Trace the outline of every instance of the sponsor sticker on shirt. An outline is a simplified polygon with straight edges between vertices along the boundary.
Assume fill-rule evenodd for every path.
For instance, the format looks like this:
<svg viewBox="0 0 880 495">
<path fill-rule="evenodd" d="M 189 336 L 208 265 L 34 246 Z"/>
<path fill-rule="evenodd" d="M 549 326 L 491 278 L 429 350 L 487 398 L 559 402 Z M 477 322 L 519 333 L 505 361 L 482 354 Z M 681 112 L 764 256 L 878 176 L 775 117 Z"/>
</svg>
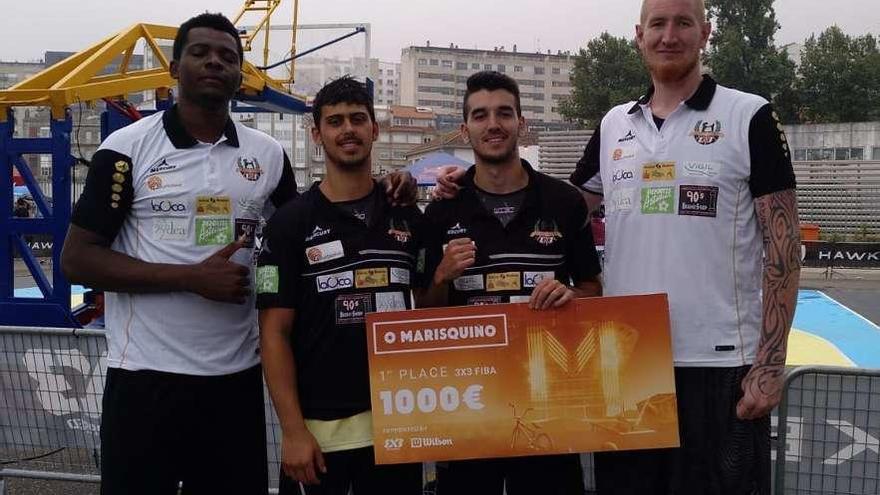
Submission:
<svg viewBox="0 0 880 495">
<path fill-rule="evenodd" d="M 467 305 L 475 305 L 477 306 L 482 305 L 501 304 L 507 302 L 507 298 L 503 296 L 476 296 L 467 299 Z"/>
<path fill-rule="evenodd" d="M 612 155 L 612 161 L 618 161 L 626 159 L 630 159 L 635 158 L 636 154 L 635 152 L 635 148 L 630 147 L 626 148 L 622 147 L 613 150 Z"/>
<path fill-rule="evenodd" d="M 279 290 L 279 276 L 278 267 L 274 265 L 257 266 L 256 277 L 256 294 L 277 294 Z"/>
<path fill-rule="evenodd" d="M 376 312 L 382 312 L 406 310 L 405 297 L 403 292 L 393 292 L 381 293 L 375 293 L 376 305 Z"/>
<path fill-rule="evenodd" d="M 376 268 L 360 269 L 355 272 L 355 286 L 358 288 L 369 288 L 386 287 L 389 283 L 388 269 L 384 267 L 380 268 Z"/>
<path fill-rule="evenodd" d="M 486 290 L 489 292 L 502 291 L 521 290 L 521 285 L 520 272 L 504 272 L 502 273 L 491 273 L 486 275 Z"/>
<path fill-rule="evenodd" d="M 394 267 L 390 267 L 390 283 L 395 284 L 399 284 L 410 285 L 410 273 L 409 269 Z"/>
<path fill-rule="evenodd" d="M 635 175 L 634 171 L 628 168 L 622 167 L 614 170 L 612 174 L 612 185 L 617 184 L 621 182 L 630 182 L 635 179 Z"/>
<path fill-rule="evenodd" d="M 225 245 L 233 242 L 233 225 L 231 219 L 227 218 L 196 218 L 195 224 L 196 234 L 196 246 Z"/>
<path fill-rule="evenodd" d="M 644 182 L 657 181 L 668 181 L 675 180 L 675 162 L 669 161 L 665 162 L 654 162 L 644 164 L 642 168 L 642 179 Z"/>
<path fill-rule="evenodd" d="M 232 211 L 231 201 L 228 196 L 197 196 L 196 201 L 196 216 L 208 216 L 231 215 Z"/>
<path fill-rule="evenodd" d="M 641 212 L 644 214 L 674 214 L 674 187 L 661 187 L 657 188 L 641 188 Z"/>
<path fill-rule="evenodd" d="M 306 249 L 305 253 L 310 265 L 313 265 L 344 257 L 344 250 L 341 241 L 337 240 L 331 242 L 318 245 Z"/>
<path fill-rule="evenodd" d="M 260 221 L 252 219 L 236 218 L 234 222 L 235 232 L 235 240 L 244 237 L 244 242 L 243 246 L 246 248 L 253 248 L 255 244 L 256 231 Z"/>
<path fill-rule="evenodd" d="M 369 294 L 344 294 L 336 297 L 335 302 L 336 324 L 343 324 L 364 323 L 366 313 L 373 311 L 372 304 L 372 296 Z"/>
<path fill-rule="evenodd" d="M 468 275 L 466 276 L 461 276 L 453 280 L 453 285 L 456 290 L 461 291 L 465 291 L 484 290 L 484 281 L 482 275 Z"/>
<path fill-rule="evenodd" d="M 528 272 L 523 272 L 523 287 L 528 288 L 534 288 L 541 282 L 545 279 L 549 279 L 551 280 L 555 279 L 555 272 L 551 271 L 532 272 L 526 271 Z"/>
<path fill-rule="evenodd" d="M 523 296 L 510 296 L 508 302 L 511 303 L 525 303 L 529 302 L 530 296 L 526 296 L 522 295 Z"/>
<path fill-rule="evenodd" d="M 631 211 L 633 206 L 633 196 L 635 188 L 617 188 L 611 191 L 610 195 L 606 200 L 606 208 L 609 213 Z"/>
<path fill-rule="evenodd" d="M 354 273 L 351 271 L 345 271 L 331 274 L 317 276 L 316 281 L 317 291 L 320 293 L 353 287 L 354 283 Z"/>
<path fill-rule="evenodd" d="M 715 186 L 685 185 L 680 185 L 679 197 L 678 214 L 688 216 L 713 217 L 717 217 L 717 201 L 719 188 Z"/>
<path fill-rule="evenodd" d="M 682 165 L 682 169 L 683 175 L 687 177 L 704 178 L 715 178 L 720 172 L 721 164 L 717 162 L 684 162 Z"/>
<path fill-rule="evenodd" d="M 152 226 L 152 239 L 159 241 L 185 241 L 188 237 L 189 221 L 186 219 L 162 218 L 154 218 Z"/>
</svg>

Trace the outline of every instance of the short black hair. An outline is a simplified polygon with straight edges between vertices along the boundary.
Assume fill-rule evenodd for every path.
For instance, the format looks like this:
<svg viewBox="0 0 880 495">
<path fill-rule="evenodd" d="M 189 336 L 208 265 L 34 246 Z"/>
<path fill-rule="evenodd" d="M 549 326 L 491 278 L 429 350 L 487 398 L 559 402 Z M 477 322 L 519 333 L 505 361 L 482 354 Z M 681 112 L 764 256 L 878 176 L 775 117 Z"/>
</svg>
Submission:
<svg viewBox="0 0 880 495">
<path fill-rule="evenodd" d="M 373 96 L 365 84 L 358 81 L 349 75 L 345 75 L 328 83 L 318 91 L 312 105 L 312 114 L 315 127 L 319 127 L 321 116 L 322 107 L 342 103 L 365 105 L 372 122 L 376 122 Z"/>
<path fill-rule="evenodd" d="M 518 117 L 522 115 L 519 88 L 517 82 L 511 77 L 499 72 L 487 70 L 475 73 L 468 78 L 466 84 L 466 90 L 463 102 L 463 118 L 466 123 L 469 112 L 468 99 L 471 94 L 483 90 L 491 91 L 500 90 L 505 90 L 511 93 L 515 98 L 515 107 Z"/>
<path fill-rule="evenodd" d="M 236 41 L 240 62 L 243 62 L 243 49 L 239 32 L 228 18 L 219 13 L 205 12 L 187 20 L 179 27 L 173 43 L 173 59 L 179 61 L 182 55 L 183 49 L 187 41 L 189 31 L 194 28 L 205 27 L 225 32 L 231 35 Z"/>
</svg>

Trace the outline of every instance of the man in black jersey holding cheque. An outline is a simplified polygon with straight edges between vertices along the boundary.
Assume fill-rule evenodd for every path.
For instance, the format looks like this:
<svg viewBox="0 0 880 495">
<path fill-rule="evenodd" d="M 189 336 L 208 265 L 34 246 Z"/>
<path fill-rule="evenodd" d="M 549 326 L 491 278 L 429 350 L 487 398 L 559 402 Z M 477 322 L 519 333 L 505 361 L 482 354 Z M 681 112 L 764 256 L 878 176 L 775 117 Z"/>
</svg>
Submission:
<svg viewBox="0 0 880 495">
<path fill-rule="evenodd" d="M 463 176 L 457 197 L 430 204 L 426 211 L 431 231 L 426 273 L 433 274 L 430 287 L 423 293 L 415 292 L 420 306 L 443 306 L 527 302 L 532 309 L 540 310 L 562 306 L 574 298 L 602 295 L 598 277 L 600 269 L 589 225 L 586 206 L 576 189 L 536 171 L 518 154 L 518 137 L 526 128 L 521 112 L 518 86 L 512 78 L 498 72 L 484 71 L 468 78 L 461 133 L 473 146 L 476 164 Z M 507 494 L 564 494 L 583 493 L 582 472 L 578 454 L 520 458 L 452 461 L 438 470 L 438 487 L 443 493 L 500 495 L 505 489 Z"/>
<path fill-rule="evenodd" d="M 410 288 L 422 285 L 423 275 L 416 267 L 422 250 L 422 216 L 418 208 L 388 205 L 382 188 L 371 179 L 371 150 L 378 133 L 372 98 L 364 84 L 345 76 L 328 84 L 315 96 L 313 139 L 324 147 L 327 178 L 278 211 L 267 225 L 257 271 L 257 291 L 264 373 L 283 431 L 280 494 L 300 494 L 300 483 L 306 494 L 385 494 L 421 494 L 422 478 L 421 464 L 376 466 L 373 454 L 365 323 L 367 312 L 411 309 Z"/>
</svg>

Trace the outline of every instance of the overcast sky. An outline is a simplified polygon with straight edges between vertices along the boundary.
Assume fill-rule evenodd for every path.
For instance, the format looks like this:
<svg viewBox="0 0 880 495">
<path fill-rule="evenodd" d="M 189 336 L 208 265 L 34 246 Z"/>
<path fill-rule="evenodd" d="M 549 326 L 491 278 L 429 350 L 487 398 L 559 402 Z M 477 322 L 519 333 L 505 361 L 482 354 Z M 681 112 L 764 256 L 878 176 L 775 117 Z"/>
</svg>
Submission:
<svg viewBox="0 0 880 495">
<path fill-rule="evenodd" d="M 411 45 L 423 45 L 429 39 L 434 46 L 447 46 L 454 42 L 462 48 L 505 46 L 508 50 L 516 43 L 519 51 L 576 50 L 604 30 L 622 36 L 632 36 L 640 4 L 639 0 L 434 0 L 430 1 L 414 0 L 300 0 L 300 23 L 363 22 L 372 24 L 372 55 L 383 60 L 399 61 L 401 48 Z M 2 0 L 3 29 L 0 33 L 0 60 L 37 60 L 47 50 L 78 51 L 136 22 L 177 25 L 187 18 L 207 8 L 233 16 L 243 4 L 242 0 L 36 0 L 24 1 Z M 776 34 L 777 44 L 800 42 L 814 32 L 820 32 L 835 23 L 850 35 L 880 34 L 880 0 L 776 0 L 775 7 L 781 30 Z M 280 9 L 279 21 L 289 19 L 293 0 L 285 0 Z M 310 41 L 301 40 L 300 50 L 314 45 Z"/>
</svg>

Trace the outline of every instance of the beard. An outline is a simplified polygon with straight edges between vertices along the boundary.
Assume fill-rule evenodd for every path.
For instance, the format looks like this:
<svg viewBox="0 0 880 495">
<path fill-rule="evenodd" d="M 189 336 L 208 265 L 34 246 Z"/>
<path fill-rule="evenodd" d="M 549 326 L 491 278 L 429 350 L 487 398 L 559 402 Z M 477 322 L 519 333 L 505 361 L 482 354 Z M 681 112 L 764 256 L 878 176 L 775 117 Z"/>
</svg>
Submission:
<svg viewBox="0 0 880 495">
<path fill-rule="evenodd" d="M 691 58 L 669 61 L 661 61 L 653 60 L 649 57 L 645 57 L 645 64 L 653 78 L 659 81 L 668 83 L 680 81 L 686 77 L 699 66 L 699 54 Z"/>
<path fill-rule="evenodd" d="M 347 155 L 343 153 L 336 153 L 326 148 L 324 150 L 327 160 L 332 162 L 345 171 L 352 171 L 370 165 L 371 146 L 367 146 L 363 154 L 353 155 Z"/>
</svg>

